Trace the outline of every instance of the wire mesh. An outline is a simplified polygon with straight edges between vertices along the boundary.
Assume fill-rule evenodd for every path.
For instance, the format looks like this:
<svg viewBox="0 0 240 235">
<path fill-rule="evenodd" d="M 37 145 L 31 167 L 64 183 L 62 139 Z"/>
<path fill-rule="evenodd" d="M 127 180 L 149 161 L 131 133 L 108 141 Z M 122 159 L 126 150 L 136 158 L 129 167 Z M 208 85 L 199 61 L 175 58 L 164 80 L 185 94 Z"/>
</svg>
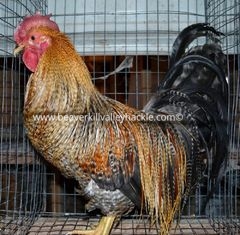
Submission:
<svg viewBox="0 0 240 235">
<path fill-rule="evenodd" d="M 0 26 L 1 30 L 0 39 L 0 108 L 1 112 L 0 121 L 0 209 L 0 233 L 3 234 L 6 230 L 11 231 L 7 234 L 14 234 L 18 231 L 25 235 L 26 233 L 40 210 L 43 210 L 44 200 L 43 190 L 46 182 L 44 178 L 45 167 L 40 161 L 26 138 L 23 127 L 22 112 L 24 88 L 29 74 L 23 67 L 21 62 L 17 58 L 13 58 L 12 51 L 15 46 L 13 39 L 14 28 L 20 19 L 26 12 L 29 13 L 36 10 L 45 8 L 43 2 L 17 1 L 0 1 Z"/>
<path fill-rule="evenodd" d="M 29 235 L 42 234 L 40 235 L 48 234 L 50 235 L 65 234 L 69 231 L 80 229 L 81 230 L 91 229 L 98 224 L 99 218 L 95 217 L 86 218 L 86 215 L 81 215 L 77 217 L 58 217 L 44 218 L 42 217 L 37 221 L 33 225 L 29 231 Z M 137 216 L 133 216 L 129 217 L 123 217 L 120 222 L 118 226 L 114 228 L 111 234 L 114 235 L 158 235 L 160 231 L 156 226 L 150 224 L 150 222 L 147 217 L 142 217 L 141 219 Z M 209 223 L 207 219 L 193 219 L 183 218 L 180 225 L 173 224 L 171 231 L 171 235 L 214 235 L 219 234 L 217 230 L 216 232 Z M 221 234 L 227 234 L 229 233 L 223 232 Z"/>
<path fill-rule="evenodd" d="M 240 193 L 239 195 L 240 184 L 239 179 L 240 168 L 239 145 L 239 113 L 240 109 L 239 102 L 239 66 L 240 34 L 239 30 L 240 14 L 239 16 L 240 5 L 238 1 L 208 1 L 207 8 L 207 21 L 217 29 L 224 33 L 223 40 L 223 47 L 228 59 L 228 73 L 230 88 L 230 108 L 229 113 L 230 133 L 229 160 L 226 172 L 224 186 L 219 189 L 219 194 L 214 196 L 221 200 L 224 205 L 222 209 L 216 212 L 212 209 L 211 213 L 213 218 L 217 218 L 222 217 L 222 222 L 226 227 L 231 226 L 234 224 L 240 225 L 239 216 L 240 211 L 239 200 Z"/>
<path fill-rule="evenodd" d="M 29 73 L 18 58 L 13 58 L 12 51 L 15 45 L 12 37 L 15 28 L 23 16 L 39 11 L 44 14 L 51 13 L 62 31 L 66 32 L 73 42 L 78 52 L 83 56 L 93 78 L 104 76 L 113 71 L 123 60 L 128 55 L 133 55 L 133 66 L 113 75 L 106 79 L 93 81 L 101 93 L 128 105 L 141 109 L 154 92 L 167 70 L 171 48 L 173 41 L 182 28 L 193 23 L 200 22 L 207 22 L 225 34 L 222 38 L 224 51 L 227 55 L 228 63 L 228 75 L 231 96 L 229 116 L 231 139 L 229 149 L 229 158 L 228 167 L 222 183 L 211 201 L 206 214 L 202 215 L 200 209 L 206 195 L 200 186 L 191 197 L 184 211 L 184 217 L 177 229 L 171 234 L 237 234 L 240 226 L 240 168 L 239 145 L 239 55 L 240 45 L 239 23 L 240 3 L 235 0 L 155 0 L 151 1 L 143 0 L 74 0 L 70 1 L 62 0 L 26 0 L 22 1 L 6 0 L 0 2 L 0 26 L 1 30 L 0 39 L 0 59 L 1 63 L 0 92 L 1 116 L 0 139 L 1 143 L 0 156 L 1 173 L 0 178 L 0 228 L 2 234 L 62 234 L 78 226 L 88 228 L 97 221 L 98 217 L 85 214 L 84 204 L 85 200 L 75 192 L 76 182 L 66 179 L 57 171 L 44 161 L 33 149 L 25 136 L 22 118 L 22 110 L 24 99 L 24 93 Z M 112 234 L 158 234 L 158 228 L 150 229 L 150 225 L 147 219 L 135 216 L 123 218 Z"/>
</svg>

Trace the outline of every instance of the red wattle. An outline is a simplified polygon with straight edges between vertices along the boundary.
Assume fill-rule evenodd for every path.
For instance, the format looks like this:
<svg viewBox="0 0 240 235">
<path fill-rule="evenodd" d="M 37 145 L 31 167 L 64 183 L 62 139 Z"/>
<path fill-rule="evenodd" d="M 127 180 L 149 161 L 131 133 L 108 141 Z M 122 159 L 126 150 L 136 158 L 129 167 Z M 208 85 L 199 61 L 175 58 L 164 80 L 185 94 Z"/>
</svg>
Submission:
<svg viewBox="0 0 240 235">
<path fill-rule="evenodd" d="M 26 49 L 24 53 L 23 54 L 23 61 L 26 66 L 31 72 L 35 72 L 37 65 L 38 65 L 39 57 L 37 53 L 31 50 Z"/>
</svg>

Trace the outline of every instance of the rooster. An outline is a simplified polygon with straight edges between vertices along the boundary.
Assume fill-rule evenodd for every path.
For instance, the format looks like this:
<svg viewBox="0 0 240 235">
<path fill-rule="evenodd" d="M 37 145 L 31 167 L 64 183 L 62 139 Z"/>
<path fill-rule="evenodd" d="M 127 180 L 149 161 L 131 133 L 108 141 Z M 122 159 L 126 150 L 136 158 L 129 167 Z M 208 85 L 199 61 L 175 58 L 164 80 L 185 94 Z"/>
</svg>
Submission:
<svg viewBox="0 0 240 235">
<path fill-rule="evenodd" d="M 121 216 L 130 212 L 136 207 L 146 210 L 153 222 L 159 224 L 161 234 L 168 234 L 173 220 L 180 213 L 190 194 L 203 178 L 206 172 L 210 172 L 212 191 L 221 178 L 221 171 L 226 163 L 228 141 L 227 120 L 228 89 L 226 81 L 225 68 L 226 59 L 218 42 L 220 34 L 213 28 L 203 23 L 195 24 L 187 27 L 180 33 L 174 43 L 170 63 L 170 69 L 161 83 L 156 93 L 147 104 L 143 110 L 137 110 L 105 96 L 98 92 L 92 82 L 90 74 L 82 58 L 76 51 L 68 37 L 60 31 L 58 25 L 47 16 L 37 14 L 25 17 L 15 30 L 14 39 L 17 45 L 14 55 L 23 50 L 23 62 L 32 73 L 27 84 L 24 105 L 24 121 L 27 134 L 32 144 L 45 159 L 60 170 L 65 177 L 75 179 L 79 184 L 80 191 L 88 200 L 86 207 L 89 212 L 99 208 L 104 215 L 95 230 L 69 232 L 69 234 L 92 234 L 105 235 L 110 234 L 113 225 Z M 190 43 L 198 37 L 208 35 L 212 41 L 201 46 L 196 46 L 191 49 L 187 49 Z M 181 120 L 167 121 L 167 115 L 181 117 Z"/>
</svg>

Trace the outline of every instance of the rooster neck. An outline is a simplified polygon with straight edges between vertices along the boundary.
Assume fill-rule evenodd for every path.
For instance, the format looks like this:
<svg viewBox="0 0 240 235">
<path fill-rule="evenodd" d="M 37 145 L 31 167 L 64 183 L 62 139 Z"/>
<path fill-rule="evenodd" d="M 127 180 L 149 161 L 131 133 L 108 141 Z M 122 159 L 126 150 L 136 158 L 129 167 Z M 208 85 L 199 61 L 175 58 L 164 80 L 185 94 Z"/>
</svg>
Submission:
<svg viewBox="0 0 240 235">
<path fill-rule="evenodd" d="M 79 114 L 88 112 L 91 100 L 102 100 L 101 95 L 94 86 L 91 80 L 91 76 L 85 64 L 80 56 L 75 51 L 71 45 L 66 44 L 66 46 L 60 45 L 65 43 L 58 43 L 54 46 L 51 46 L 43 55 L 39 62 L 36 72 L 32 74 L 29 80 L 25 97 L 25 113 L 64 114 L 78 113 Z"/>
</svg>

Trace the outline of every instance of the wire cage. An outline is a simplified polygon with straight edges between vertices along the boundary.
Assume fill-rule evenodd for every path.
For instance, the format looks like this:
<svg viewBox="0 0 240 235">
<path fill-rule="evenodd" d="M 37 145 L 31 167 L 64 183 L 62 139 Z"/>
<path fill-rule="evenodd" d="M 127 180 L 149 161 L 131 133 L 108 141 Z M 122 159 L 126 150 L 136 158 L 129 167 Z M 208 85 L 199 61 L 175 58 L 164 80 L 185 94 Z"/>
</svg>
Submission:
<svg viewBox="0 0 240 235">
<path fill-rule="evenodd" d="M 20 58 L 14 58 L 12 52 L 15 46 L 13 39 L 14 30 L 21 19 L 26 15 L 32 14 L 38 11 L 44 14 L 51 14 L 60 27 L 72 40 L 77 50 L 83 57 L 91 73 L 94 82 L 100 92 L 127 105 L 141 109 L 154 92 L 169 67 L 169 57 L 173 42 L 180 30 L 191 24 L 199 22 L 206 22 L 224 34 L 221 39 L 224 52 L 227 56 L 228 78 L 230 86 L 229 124 L 230 128 L 229 159 L 226 171 L 222 180 L 209 204 L 205 215 L 199 212 L 206 193 L 199 187 L 189 200 L 179 224 L 172 230 L 170 234 L 240 234 L 240 189 L 239 114 L 240 110 L 239 101 L 239 84 L 240 72 L 239 68 L 240 50 L 240 4 L 238 0 L 150 0 L 73 0 L 69 1 L 63 0 L 1 0 L 0 5 L 0 75 L 0 144 L 0 234 L 63 234 L 77 228 L 89 228 L 99 220 L 99 216 L 95 214 L 87 214 L 84 207 L 85 201 L 75 190 L 76 183 L 72 180 L 65 179 L 58 171 L 44 161 L 40 155 L 33 149 L 25 134 L 22 117 L 25 88 L 30 73 L 25 67 Z M 158 228 L 150 225 L 147 217 L 133 214 L 122 218 L 117 227 L 113 229 L 112 234 L 159 234 Z M 127 57 L 130 61 L 121 71 L 112 73 L 122 62 Z M 95 79 L 110 74 L 107 79 Z"/>
</svg>

